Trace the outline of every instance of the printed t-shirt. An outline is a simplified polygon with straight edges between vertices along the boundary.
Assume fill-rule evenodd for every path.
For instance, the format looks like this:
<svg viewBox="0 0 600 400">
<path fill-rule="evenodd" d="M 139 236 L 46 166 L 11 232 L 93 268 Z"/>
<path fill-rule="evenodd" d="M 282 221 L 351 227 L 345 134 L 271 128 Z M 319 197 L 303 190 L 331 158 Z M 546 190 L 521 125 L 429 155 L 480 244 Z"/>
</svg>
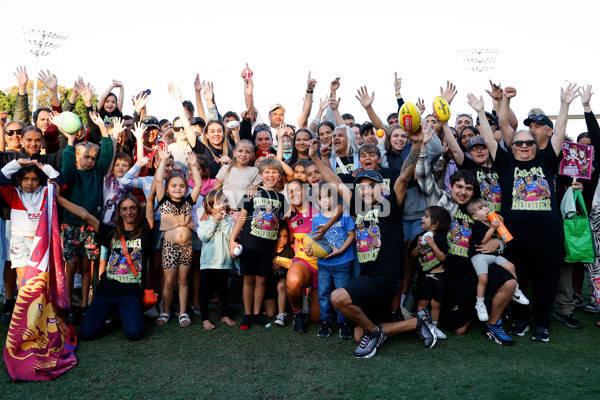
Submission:
<svg viewBox="0 0 600 400">
<path fill-rule="evenodd" d="M 246 196 L 242 197 L 243 207 L 248 213 L 242 233 L 242 242 L 244 247 L 259 253 L 273 252 L 275 247 L 278 235 L 280 217 L 284 209 L 284 197 L 282 194 L 272 190 L 267 190 L 261 187 L 257 191 L 256 196 L 251 199 Z"/>
<path fill-rule="evenodd" d="M 417 258 L 421 267 L 422 272 L 427 272 L 436 268 L 443 263 L 436 256 L 429 244 L 421 245 Z M 436 233 L 433 237 L 435 244 L 442 253 L 447 254 L 450 248 L 447 235 Z M 417 238 L 424 235 L 426 233 L 423 231 L 416 236 L 408 250 L 410 252 L 417 247 L 418 242 Z"/>
<path fill-rule="evenodd" d="M 345 210 L 343 214 L 331 227 L 325 234 L 325 238 L 331 246 L 338 249 L 342 247 L 348 236 L 348 232 L 355 229 L 354 220 Z M 349 262 L 353 260 L 354 256 L 352 245 L 350 245 L 343 253 L 331 258 L 325 259 L 318 259 L 318 264 L 326 266 L 334 266 Z M 312 230 L 316 231 L 320 225 L 324 225 L 331 219 L 326 217 L 322 213 L 318 213 L 313 219 L 312 226 Z"/>
<path fill-rule="evenodd" d="M 385 186 L 384 193 L 384 197 L 388 197 L 391 192 L 393 191 L 393 187 L 396 181 L 400 174 L 400 171 L 394 168 L 382 168 L 376 171 L 383 177 L 383 183 Z M 353 184 L 355 177 L 351 174 L 338 174 L 343 183 L 348 184 Z"/>
<path fill-rule="evenodd" d="M 461 274 L 473 272 L 472 265 L 468 257 L 469 251 L 469 245 L 472 234 L 473 224 L 473 220 L 466 212 L 464 207 L 460 205 L 452 219 L 449 244 L 450 246 L 444 265 L 445 272 L 453 274 Z"/>
<path fill-rule="evenodd" d="M 339 157 L 346 171 L 351 175 L 354 170 L 359 167 L 361 166 L 358 165 L 354 166 L 354 155 L 350 155 L 352 156 Z M 336 165 L 335 173 L 339 175 L 344 173 L 343 169 L 341 167 L 338 162 Z"/>
<path fill-rule="evenodd" d="M 465 157 L 462 165 L 459 169 L 472 171 L 476 176 L 480 189 L 482 198 L 486 200 L 491 211 L 500 212 L 501 208 L 501 189 L 497 172 L 493 165 L 490 167 L 485 167 L 477 165 L 472 159 Z"/>
<path fill-rule="evenodd" d="M 226 165 L 221 168 L 215 178 L 222 182 L 222 188 L 223 192 L 227 198 L 230 206 L 234 211 L 242 208 L 240 202 L 244 195 L 246 190 L 249 185 L 258 185 L 261 181 L 257 168 L 250 166 L 241 169 L 230 165 Z"/>
<path fill-rule="evenodd" d="M 302 240 L 304 236 L 312 231 L 313 219 L 318 212 L 316 208 L 310 205 L 302 212 L 299 210 L 293 213 L 290 217 L 288 223 L 294 239 L 294 244 L 295 258 L 299 258 L 311 264 L 316 270 L 317 266 L 317 257 L 309 257 L 305 252 L 305 247 Z"/>
</svg>

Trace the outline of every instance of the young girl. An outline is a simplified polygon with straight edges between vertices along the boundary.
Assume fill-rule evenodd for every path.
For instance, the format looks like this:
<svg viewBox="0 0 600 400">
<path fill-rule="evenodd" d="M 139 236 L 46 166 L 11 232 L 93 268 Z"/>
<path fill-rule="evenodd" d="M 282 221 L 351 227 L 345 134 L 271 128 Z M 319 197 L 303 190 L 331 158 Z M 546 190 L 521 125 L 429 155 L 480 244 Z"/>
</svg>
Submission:
<svg viewBox="0 0 600 400">
<path fill-rule="evenodd" d="M 425 211 L 421 226 L 423 230 L 411 244 L 409 250 L 411 258 L 417 258 L 421 268 L 417 276 L 418 311 L 425 309 L 431 302 L 431 310 L 432 324 L 439 339 L 445 339 L 446 335 L 437 327 L 440 311 L 440 306 L 444 296 L 443 287 L 444 283 L 443 274 L 443 263 L 446 257 L 449 247 L 447 235 L 451 225 L 451 216 L 447 210 L 439 206 L 430 206 Z"/>
<path fill-rule="evenodd" d="M 273 318 L 277 309 L 277 313 L 274 323 L 280 326 L 285 326 L 285 318 L 287 315 L 285 311 L 287 302 L 285 286 L 285 282 L 287 272 L 295 255 L 293 248 L 291 246 L 291 233 L 287 224 L 282 224 L 279 229 L 277 243 L 275 251 L 275 256 L 273 260 L 273 274 L 267 278 L 264 301 L 265 313 L 268 318 Z"/>
<path fill-rule="evenodd" d="M 200 311 L 204 328 L 210 330 L 216 328 L 208 319 L 208 307 L 211 296 L 217 291 L 219 298 L 221 317 L 221 321 L 230 326 L 236 326 L 235 322 L 231 319 L 228 304 L 228 280 L 232 265 L 232 257 L 229 251 L 229 243 L 235 222 L 229 214 L 229 208 L 227 204 L 227 199 L 223 192 L 212 190 L 205 196 L 203 202 L 204 216 L 198 227 L 198 236 L 202 242 L 202 252 L 200 260 L 201 285 L 200 292 Z"/>
<path fill-rule="evenodd" d="M 501 225 L 500 221 L 489 222 L 487 216 L 490 212 L 487 201 L 482 198 L 476 198 L 471 200 L 467 205 L 467 210 L 474 222 L 472 234 L 469 244 L 469 255 L 478 278 L 476 307 L 478 317 L 482 322 L 487 321 L 489 317 L 487 311 L 484 301 L 485 297 L 485 291 L 488 280 L 488 271 L 489 265 L 495 263 L 508 271 L 516 278 L 515 266 L 505 258 L 499 255 L 491 254 L 485 254 L 478 252 L 476 246 L 487 243 L 492 238 L 496 236 L 496 229 Z M 512 300 L 525 305 L 529 304 L 529 301 L 517 285 Z"/>
<path fill-rule="evenodd" d="M 25 267 L 28 262 L 33 241 L 41 215 L 41 211 L 45 202 L 47 190 L 47 178 L 53 179 L 60 186 L 64 186 L 64 182 L 59 173 L 48 164 L 43 165 L 36 160 L 29 160 L 23 158 L 9 162 L 0 170 L 0 192 L 11 209 L 11 230 L 10 247 L 11 273 L 9 277 L 14 282 L 14 271 L 16 270 L 19 288 L 25 272 Z M 18 187 L 10 185 L 11 177 L 14 173 Z M 7 301 L 7 310 L 9 305 Z"/>
<path fill-rule="evenodd" d="M 154 183 L 156 190 L 156 196 L 161 217 L 161 223 L 160 230 L 164 232 L 164 236 L 162 252 L 162 265 L 164 272 L 164 281 L 162 293 L 163 309 L 157 321 L 157 325 L 162 326 L 166 325 L 170 317 L 170 308 L 176 278 L 179 284 L 179 323 L 181 327 L 191 326 L 190 316 L 186 313 L 188 295 L 188 275 L 192 261 L 192 243 L 191 239 L 193 226 L 191 210 L 200 193 L 202 186 L 201 178 L 197 165 L 197 156 L 191 152 L 187 158 L 188 167 L 193 173 L 195 187 L 187 197 L 188 186 L 185 177 L 179 174 L 173 174 L 163 183 L 166 162 L 170 157 L 168 150 L 158 150 L 161 161 L 154 178 Z"/>
<path fill-rule="evenodd" d="M 294 171 L 293 179 L 298 179 L 306 183 L 307 181 L 307 176 L 306 171 L 307 167 L 311 164 L 311 161 L 305 160 L 300 160 L 293 165 L 293 173 Z"/>
<path fill-rule="evenodd" d="M 112 121 L 113 118 L 123 118 L 122 110 L 124 102 L 124 90 L 122 82 L 117 80 L 113 80 L 112 83 L 99 98 L 97 107 L 99 114 L 103 121 L 107 123 Z M 113 88 L 118 88 L 120 89 L 119 94 L 119 98 L 111 92 Z"/>
</svg>

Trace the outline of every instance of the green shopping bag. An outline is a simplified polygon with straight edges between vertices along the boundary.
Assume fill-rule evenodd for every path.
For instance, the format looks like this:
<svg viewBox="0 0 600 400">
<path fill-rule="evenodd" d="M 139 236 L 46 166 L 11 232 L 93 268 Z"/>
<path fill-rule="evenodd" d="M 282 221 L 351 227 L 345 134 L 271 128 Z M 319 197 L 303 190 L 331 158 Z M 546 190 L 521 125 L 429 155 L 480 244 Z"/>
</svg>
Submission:
<svg viewBox="0 0 600 400">
<path fill-rule="evenodd" d="M 595 260 L 595 255 L 594 244 L 587 211 L 584 203 L 582 193 L 578 190 L 574 190 L 574 198 L 576 205 L 577 213 L 569 219 L 565 218 L 563 221 L 565 241 L 565 251 L 566 253 L 565 262 L 573 263 L 577 262 L 588 263 L 593 263 Z"/>
</svg>

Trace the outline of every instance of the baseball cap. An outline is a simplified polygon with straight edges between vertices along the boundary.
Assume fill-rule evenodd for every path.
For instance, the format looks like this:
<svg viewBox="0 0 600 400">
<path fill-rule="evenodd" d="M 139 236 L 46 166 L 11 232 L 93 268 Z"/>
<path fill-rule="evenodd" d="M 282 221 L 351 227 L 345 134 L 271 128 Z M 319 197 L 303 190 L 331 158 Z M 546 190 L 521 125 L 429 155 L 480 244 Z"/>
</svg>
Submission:
<svg viewBox="0 0 600 400">
<path fill-rule="evenodd" d="M 378 183 L 383 183 L 383 179 L 381 175 L 375 170 L 365 170 L 357 172 L 354 182 L 358 183 L 364 179 L 370 179 Z"/>
<path fill-rule="evenodd" d="M 254 158 L 255 160 L 259 158 L 260 157 L 268 157 L 270 153 L 269 152 L 269 151 L 264 150 L 260 150 L 255 153 Z"/>
<path fill-rule="evenodd" d="M 484 137 L 480 135 L 476 135 L 469 139 L 467 147 L 468 150 L 476 146 L 483 146 L 487 147 Z"/>
<path fill-rule="evenodd" d="M 360 126 L 359 131 L 360 135 L 362 136 L 364 131 L 370 128 L 373 129 L 374 127 L 373 123 L 369 122 L 365 122 Z"/>
<path fill-rule="evenodd" d="M 545 112 L 540 108 L 532 108 L 528 113 L 528 117 L 535 114 L 544 114 L 545 116 Z"/>
<path fill-rule="evenodd" d="M 524 125 L 528 126 L 532 123 L 530 122 L 535 122 L 542 125 L 546 125 L 550 127 L 551 128 L 553 128 L 553 124 L 549 117 L 543 114 L 532 114 L 525 120 L 524 121 Z"/>
<path fill-rule="evenodd" d="M 148 129 L 152 127 L 154 127 L 157 129 L 159 129 L 158 120 L 156 117 L 152 116 L 147 116 L 140 122 L 145 125 L 144 129 Z"/>
<path fill-rule="evenodd" d="M 285 114 L 285 108 L 279 103 L 275 103 L 269 107 L 269 113 L 277 109 L 282 109 Z"/>
<path fill-rule="evenodd" d="M 206 125 L 206 123 L 204 119 L 200 117 L 193 117 L 190 121 L 190 125 L 198 125 L 196 124 Z"/>
</svg>

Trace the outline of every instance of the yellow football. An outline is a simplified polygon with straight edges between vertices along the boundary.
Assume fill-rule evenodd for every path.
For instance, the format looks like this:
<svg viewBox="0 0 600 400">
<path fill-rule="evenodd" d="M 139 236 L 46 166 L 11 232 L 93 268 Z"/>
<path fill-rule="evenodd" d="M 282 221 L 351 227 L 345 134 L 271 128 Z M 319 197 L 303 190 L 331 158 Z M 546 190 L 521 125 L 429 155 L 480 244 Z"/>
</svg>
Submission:
<svg viewBox="0 0 600 400">
<path fill-rule="evenodd" d="M 404 131 L 408 133 L 414 133 L 418 131 L 420 127 L 421 117 L 420 113 L 417 107 L 414 103 L 406 102 L 402 106 L 399 112 L 399 122 Z"/>
<path fill-rule="evenodd" d="M 444 122 L 449 121 L 451 114 L 450 107 L 447 101 L 442 96 L 438 96 L 434 98 L 433 105 L 434 114 L 439 121 Z"/>
</svg>

